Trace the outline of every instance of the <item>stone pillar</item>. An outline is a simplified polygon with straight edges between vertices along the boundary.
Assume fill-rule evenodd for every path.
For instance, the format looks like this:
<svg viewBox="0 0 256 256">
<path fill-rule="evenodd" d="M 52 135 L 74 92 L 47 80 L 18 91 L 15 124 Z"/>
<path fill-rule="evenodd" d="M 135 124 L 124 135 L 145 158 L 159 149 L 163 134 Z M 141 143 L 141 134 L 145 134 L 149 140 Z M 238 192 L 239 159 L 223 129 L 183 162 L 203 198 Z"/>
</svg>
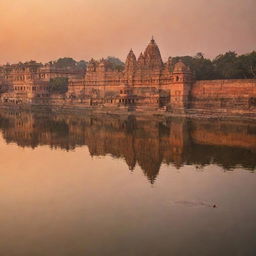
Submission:
<svg viewBox="0 0 256 256">
<path fill-rule="evenodd" d="M 192 74 L 190 70 L 183 62 L 180 61 L 175 65 L 172 76 L 172 81 L 170 89 L 170 106 L 172 111 L 177 112 L 185 112 L 185 111 L 188 107 L 189 99 L 192 83 Z"/>
</svg>

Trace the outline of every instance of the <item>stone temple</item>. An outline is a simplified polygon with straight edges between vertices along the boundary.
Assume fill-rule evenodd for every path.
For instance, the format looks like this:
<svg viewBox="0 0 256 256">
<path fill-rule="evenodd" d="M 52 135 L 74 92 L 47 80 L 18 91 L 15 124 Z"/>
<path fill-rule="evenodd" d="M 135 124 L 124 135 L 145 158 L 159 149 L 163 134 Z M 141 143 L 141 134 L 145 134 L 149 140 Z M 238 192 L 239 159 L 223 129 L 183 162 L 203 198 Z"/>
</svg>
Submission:
<svg viewBox="0 0 256 256">
<path fill-rule="evenodd" d="M 171 57 L 164 63 L 161 56 L 159 48 L 154 39 L 152 38 L 144 52 L 137 58 L 131 49 L 125 62 L 124 70 L 119 70 L 113 67 L 112 63 L 104 59 L 97 61 L 93 59 L 90 60 L 85 71 L 73 69 L 58 69 L 50 64 L 42 65 L 35 63 L 29 63 L 25 66 L 13 65 L 7 65 L 0 67 L 0 100 L 1 104 L 22 105 L 26 104 L 58 106 L 64 107 L 99 108 L 116 109 L 165 111 L 181 113 L 192 111 L 208 111 L 213 112 L 217 111 L 237 113 L 255 113 L 256 109 L 256 79 L 214 80 L 196 81 L 191 70 L 182 61 L 178 61 L 173 68 Z M 68 87 L 66 93 L 53 93 L 49 85 L 50 78 L 63 77 L 68 78 Z"/>
<path fill-rule="evenodd" d="M 171 62 L 170 58 L 165 64 L 163 61 L 158 47 L 153 37 L 145 51 L 137 58 L 131 49 L 125 63 L 125 67 L 124 71 L 113 70 L 110 63 L 103 59 L 99 61 L 91 60 L 88 65 L 83 81 L 79 80 L 70 80 L 68 93 L 68 97 L 72 99 L 82 98 L 88 101 L 88 105 L 98 105 L 126 107 L 139 109 L 140 108 L 164 108 L 172 104 L 174 108 L 185 109 L 187 100 L 193 80 L 192 72 L 185 64 L 180 61 L 175 65 L 173 72 L 171 72 Z"/>
</svg>

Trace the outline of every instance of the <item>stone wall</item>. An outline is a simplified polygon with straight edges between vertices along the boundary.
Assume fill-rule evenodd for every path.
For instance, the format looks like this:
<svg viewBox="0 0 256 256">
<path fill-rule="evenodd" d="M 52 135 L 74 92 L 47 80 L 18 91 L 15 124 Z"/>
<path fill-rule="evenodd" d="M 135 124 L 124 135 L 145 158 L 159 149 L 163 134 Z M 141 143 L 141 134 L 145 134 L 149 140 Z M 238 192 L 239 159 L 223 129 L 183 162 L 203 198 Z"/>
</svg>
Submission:
<svg viewBox="0 0 256 256">
<path fill-rule="evenodd" d="M 200 109 L 236 111 L 247 111 L 251 112 L 256 110 L 256 79 L 239 79 L 235 80 L 213 80 L 197 81 L 192 85 L 191 94 L 189 102 L 189 107 L 193 109 Z"/>
</svg>

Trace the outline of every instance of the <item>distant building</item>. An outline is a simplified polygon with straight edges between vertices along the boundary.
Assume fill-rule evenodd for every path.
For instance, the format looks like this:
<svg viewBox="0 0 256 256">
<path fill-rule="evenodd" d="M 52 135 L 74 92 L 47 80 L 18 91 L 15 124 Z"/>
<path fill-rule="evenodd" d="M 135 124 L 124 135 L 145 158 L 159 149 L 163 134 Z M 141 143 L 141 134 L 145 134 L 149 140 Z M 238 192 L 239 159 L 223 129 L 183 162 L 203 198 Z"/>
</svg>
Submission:
<svg viewBox="0 0 256 256">
<path fill-rule="evenodd" d="M 12 65 L 7 65 L 0 67 L 0 87 L 1 99 L 2 103 L 12 103 L 16 104 L 27 103 L 32 103 L 37 102 L 37 98 L 42 100 L 39 102 L 48 102 L 41 99 L 49 99 L 50 95 L 49 80 L 58 77 L 66 77 L 70 79 L 73 78 L 82 77 L 80 70 L 70 69 L 60 69 L 49 63 L 44 65 L 31 61 L 31 62 Z"/>
<path fill-rule="evenodd" d="M 67 97 L 71 99 L 81 101 L 91 106 L 102 105 L 111 107 L 112 106 L 127 107 L 139 109 L 140 108 L 152 108 L 156 109 L 169 107 L 171 105 L 176 108 L 183 109 L 186 107 L 193 79 L 192 73 L 186 65 L 180 61 L 175 66 L 172 73 L 170 69 L 171 61 L 170 59 L 164 64 L 158 47 L 153 37 L 143 54 L 142 52 L 137 60 L 132 50 L 130 50 L 125 63 L 125 67 L 124 71 L 114 70 L 109 62 L 103 59 L 96 61 L 93 59 L 89 62 L 84 79 L 79 81 L 70 79 Z"/>
<path fill-rule="evenodd" d="M 142 109 L 153 110 L 163 110 L 182 113 L 190 109 L 197 110 L 208 110 L 213 112 L 217 110 L 225 110 L 239 112 L 256 112 L 256 79 L 214 80 L 196 81 L 190 69 L 182 61 L 178 61 L 171 70 L 171 58 L 164 64 L 158 47 L 153 37 L 145 50 L 137 59 L 131 49 L 126 60 L 124 70 L 116 69 L 110 61 L 103 59 L 98 61 L 91 59 L 84 74 L 81 70 L 71 69 L 58 69 L 49 64 L 44 66 L 40 64 L 32 62 L 25 65 L 7 65 L 1 68 L 0 73 L 0 88 L 1 102 L 11 104 L 21 104 L 25 103 L 61 105 L 69 106 L 76 105 L 92 108 L 94 107 L 125 108 L 132 110 L 138 110 Z M 53 94 L 49 87 L 49 79 L 57 77 L 67 77 L 69 80 L 67 93 L 61 95 Z"/>
</svg>

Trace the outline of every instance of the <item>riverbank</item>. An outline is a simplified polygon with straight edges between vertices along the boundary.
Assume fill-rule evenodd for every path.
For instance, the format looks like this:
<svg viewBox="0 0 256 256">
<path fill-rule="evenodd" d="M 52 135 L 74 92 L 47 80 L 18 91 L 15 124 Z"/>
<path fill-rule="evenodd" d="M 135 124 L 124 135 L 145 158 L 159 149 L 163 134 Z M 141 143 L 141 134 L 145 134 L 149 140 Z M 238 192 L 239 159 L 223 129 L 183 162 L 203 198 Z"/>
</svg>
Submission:
<svg viewBox="0 0 256 256">
<path fill-rule="evenodd" d="M 98 114 L 102 114 L 122 116 L 131 116 L 129 115 L 140 117 L 164 117 L 166 118 L 171 117 L 175 117 L 197 119 L 202 119 L 235 120 L 241 120 L 256 121 L 256 112 L 239 111 L 222 110 L 224 109 L 218 110 L 194 109 L 188 109 L 184 111 L 178 111 L 174 112 L 168 111 L 161 109 L 158 110 L 154 109 L 136 109 L 120 108 L 98 107 L 88 107 L 76 105 L 49 105 L 27 104 L 21 104 L 17 105 L 11 104 L 0 104 L 0 109 L 11 110 L 32 111 L 41 112 L 64 113 L 71 113 L 84 115 L 85 114 L 89 115 Z"/>
</svg>

